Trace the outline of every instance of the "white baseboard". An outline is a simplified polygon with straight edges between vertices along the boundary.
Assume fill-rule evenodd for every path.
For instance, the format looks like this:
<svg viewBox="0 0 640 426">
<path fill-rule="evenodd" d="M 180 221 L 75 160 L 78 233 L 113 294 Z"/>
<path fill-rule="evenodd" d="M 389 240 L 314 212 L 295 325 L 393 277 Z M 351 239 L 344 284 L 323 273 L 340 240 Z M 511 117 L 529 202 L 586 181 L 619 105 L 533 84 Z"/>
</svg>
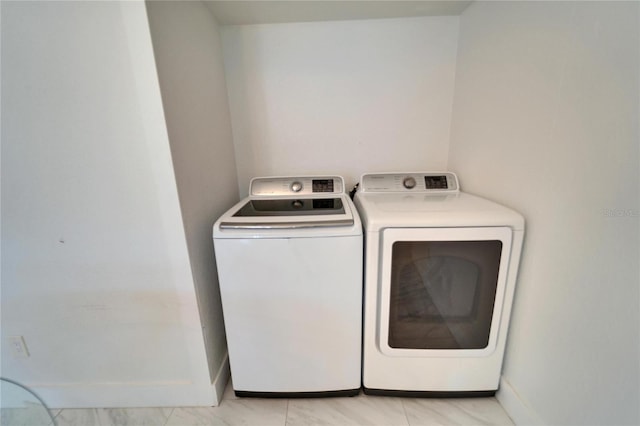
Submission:
<svg viewBox="0 0 640 426">
<path fill-rule="evenodd" d="M 501 377 L 499 390 L 496 394 L 496 398 L 517 426 L 532 425 L 543 425 L 544 423 L 539 417 L 533 408 L 528 405 L 526 401 L 523 400 L 514 388 L 504 377 Z"/>
<path fill-rule="evenodd" d="M 217 406 L 222 402 L 223 397 L 226 386 L 230 377 L 230 366 L 229 362 L 228 351 L 217 373 L 212 385 L 214 390 L 214 395 L 215 401 L 214 405 Z"/>
<path fill-rule="evenodd" d="M 205 381 L 198 384 L 190 382 L 142 383 L 70 383 L 48 384 L 33 384 L 27 387 L 39 396 L 49 408 L 118 408 L 141 407 L 174 407 L 178 406 L 197 407 L 205 407 L 214 405 L 215 399 L 213 384 Z"/>
<path fill-rule="evenodd" d="M 118 382 L 52 383 L 27 383 L 23 385 L 39 397 L 48 408 L 103 408 L 152 407 L 174 407 L 178 406 L 195 407 L 207 407 L 220 405 L 230 376 L 230 368 L 228 354 L 226 354 L 212 383 L 208 379 L 196 383 L 188 380 L 180 381 L 150 382 Z M 3 386 L 3 403 L 5 398 Z"/>
</svg>

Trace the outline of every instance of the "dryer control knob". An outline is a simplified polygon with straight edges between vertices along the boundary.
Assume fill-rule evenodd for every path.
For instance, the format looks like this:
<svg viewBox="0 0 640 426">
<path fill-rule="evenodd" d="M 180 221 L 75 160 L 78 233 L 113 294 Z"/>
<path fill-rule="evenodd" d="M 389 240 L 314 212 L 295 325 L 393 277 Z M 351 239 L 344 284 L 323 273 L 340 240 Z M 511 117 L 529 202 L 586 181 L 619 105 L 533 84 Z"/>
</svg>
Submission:
<svg viewBox="0 0 640 426">
<path fill-rule="evenodd" d="M 301 191 L 303 187 L 302 183 L 298 181 L 295 181 L 291 184 L 290 189 L 294 192 L 299 192 Z"/>
<path fill-rule="evenodd" d="M 403 186 L 408 189 L 413 189 L 416 185 L 416 180 L 412 177 L 405 177 L 403 181 Z"/>
</svg>

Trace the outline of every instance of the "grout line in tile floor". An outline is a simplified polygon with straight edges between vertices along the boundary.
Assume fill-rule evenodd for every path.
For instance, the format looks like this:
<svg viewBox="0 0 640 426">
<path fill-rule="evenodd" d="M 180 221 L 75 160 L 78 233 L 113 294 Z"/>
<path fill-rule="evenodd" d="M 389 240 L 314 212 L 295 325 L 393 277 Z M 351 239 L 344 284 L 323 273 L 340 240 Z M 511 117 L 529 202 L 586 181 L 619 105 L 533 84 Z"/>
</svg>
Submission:
<svg viewBox="0 0 640 426">
<path fill-rule="evenodd" d="M 403 400 L 400 400 L 401 406 L 402 406 L 404 415 L 407 423 L 405 424 L 410 425 L 409 419 L 406 408 L 405 404 Z"/>
<path fill-rule="evenodd" d="M 291 402 L 291 400 L 289 399 L 287 399 L 287 405 L 284 412 L 284 426 L 287 426 L 287 421 L 289 418 L 289 402 Z"/>
<path fill-rule="evenodd" d="M 171 418 L 175 410 L 175 406 L 174 408 L 171 408 L 171 410 L 164 423 L 164 426 L 166 426 Z"/>
</svg>

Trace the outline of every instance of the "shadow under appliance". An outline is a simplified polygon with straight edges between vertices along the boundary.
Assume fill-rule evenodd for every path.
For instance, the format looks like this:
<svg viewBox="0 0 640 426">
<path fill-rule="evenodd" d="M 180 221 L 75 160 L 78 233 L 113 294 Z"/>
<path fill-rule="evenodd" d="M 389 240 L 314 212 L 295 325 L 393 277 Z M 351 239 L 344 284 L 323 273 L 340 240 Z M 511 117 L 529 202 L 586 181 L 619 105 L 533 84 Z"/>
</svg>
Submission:
<svg viewBox="0 0 640 426">
<path fill-rule="evenodd" d="M 524 231 L 524 218 L 512 210 L 487 200 L 460 191 L 457 177 L 452 173 L 383 173 L 363 175 L 354 201 L 363 221 L 365 237 L 364 331 L 363 344 L 363 383 L 366 394 L 390 394 L 397 393 L 420 396 L 484 396 L 494 394 L 498 387 Z"/>
<path fill-rule="evenodd" d="M 336 176 L 290 177 L 256 178 L 250 182 L 250 195 L 230 209 L 214 224 L 213 235 L 233 385 L 237 396 L 311 396 L 356 395 L 361 387 L 362 265 L 363 242 L 361 221 L 350 198 L 345 194 L 343 178 Z"/>
</svg>

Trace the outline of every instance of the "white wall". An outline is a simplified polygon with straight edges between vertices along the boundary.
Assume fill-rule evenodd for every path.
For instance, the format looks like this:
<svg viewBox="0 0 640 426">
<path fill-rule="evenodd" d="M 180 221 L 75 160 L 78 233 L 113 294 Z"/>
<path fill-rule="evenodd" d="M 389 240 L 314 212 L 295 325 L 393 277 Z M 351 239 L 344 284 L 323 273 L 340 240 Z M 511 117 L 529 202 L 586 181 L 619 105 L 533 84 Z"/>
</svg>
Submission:
<svg viewBox="0 0 640 426">
<path fill-rule="evenodd" d="M 220 37 L 217 23 L 207 7 L 202 2 L 147 2 L 150 27 L 180 200 L 192 270 L 194 277 L 209 362 L 210 376 L 221 396 L 229 374 L 224 327 L 213 248 L 212 223 L 238 200 L 237 179 Z"/>
<path fill-rule="evenodd" d="M 2 2 L 2 355 L 1 374 L 33 389 L 52 407 L 113 406 L 210 405 L 215 403 L 177 193 L 144 2 Z M 31 357 L 24 359 L 13 359 L 6 338 L 13 335 L 24 335 Z"/>
<path fill-rule="evenodd" d="M 265 175 L 291 175 L 333 173 L 344 176 L 350 189 L 364 171 L 429 170 L 446 168 L 454 77 L 458 26 L 458 17 L 427 17 L 416 18 L 222 27 L 224 55 L 240 189 L 241 194 L 247 194 L 250 177 Z"/>
<path fill-rule="evenodd" d="M 527 220 L 526 238 L 499 398 L 517 423 L 574 424 L 640 424 L 639 317 L 639 129 L 639 3 L 631 2 L 475 2 L 462 14 L 449 159 L 450 169 L 459 174 L 463 189 L 500 201 L 523 213 Z"/>
</svg>

